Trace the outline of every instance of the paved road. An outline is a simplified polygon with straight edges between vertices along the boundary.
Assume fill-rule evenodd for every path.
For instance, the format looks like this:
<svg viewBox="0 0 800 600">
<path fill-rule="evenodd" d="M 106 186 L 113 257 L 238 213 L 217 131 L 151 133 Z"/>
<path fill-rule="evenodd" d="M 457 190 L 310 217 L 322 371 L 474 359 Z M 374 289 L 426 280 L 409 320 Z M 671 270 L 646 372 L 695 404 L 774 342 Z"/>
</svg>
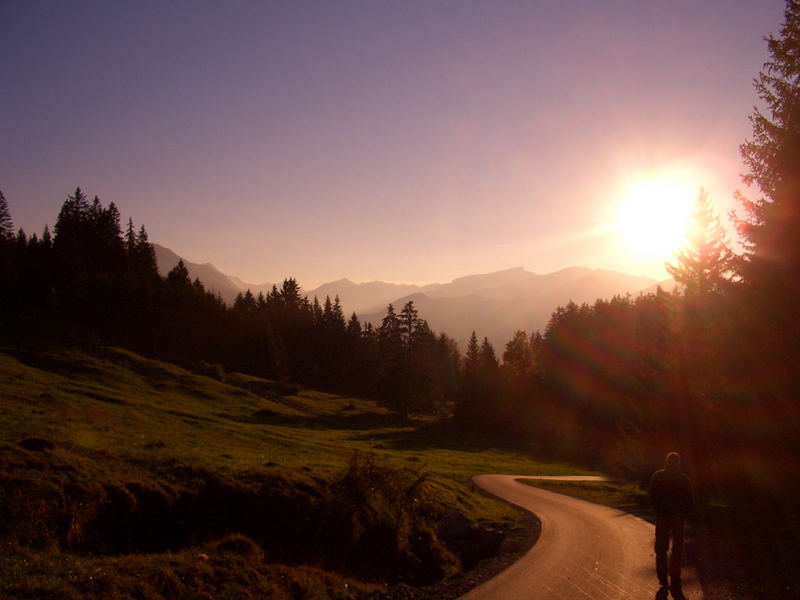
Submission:
<svg viewBox="0 0 800 600">
<path fill-rule="evenodd" d="M 667 600 L 657 595 L 658 585 L 655 575 L 653 544 L 654 530 L 652 525 L 634 516 L 617 510 L 525 485 L 514 481 L 521 476 L 499 475 L 475 476 L 475 483 L 488 492 L 532 512 L 541 520 L 542 528 L 539 540 L 523 558 L 495 577 L 463 596 L 461 600 L 650 600 Z M 689 600 L 702 600 L 702 594 L 694 570 L 684 568 L 684 595 Z"/>
</svg>

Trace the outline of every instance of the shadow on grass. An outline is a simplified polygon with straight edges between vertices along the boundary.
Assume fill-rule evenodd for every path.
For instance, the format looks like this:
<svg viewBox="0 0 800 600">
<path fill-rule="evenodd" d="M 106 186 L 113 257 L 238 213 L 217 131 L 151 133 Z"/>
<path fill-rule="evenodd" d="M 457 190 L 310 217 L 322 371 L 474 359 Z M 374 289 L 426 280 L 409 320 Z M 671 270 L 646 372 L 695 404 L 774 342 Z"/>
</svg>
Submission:
<svg viewBox="0 0 800 600">
<path fill-rule="evenodd" d="M 492 449 L 515 451 L 531 450 L 517 441 L 501 439 L 484 434 L 465 432 L 449 421 L 437 422 L 418 420 L 390 413 L 343 413 L 332 415 L 287 415 L 263 408 L 249 415 L 216 414 L 217 416 L 245 424 L 289 427 L 303 430 L 352 432 L 350 440 L 369 442 L 385 449 L 401 451 L 454 450 L 477 453 Z"/>
<path fill-rule="evenodd" d="M 19 347 L 4 347 L 4 352 L 15 358 L 24 365 L 31 368 L 49 372 L 66 377 L 73 377 L 76 375 L 84 375 L 94 377 L 99 377 L 104 375 L 103 371 L 89 364 L 65 358 L 60 358 L 47 353 L 44 351 Z"/>
<path fill-rule="evenodd" d="M 515 452 L 532 450 L 519 441 L 512 438 L 504 438 L 463 430 L 450 421 L 430 422 L 422 422 L 409 420 L 405 427 L 382 431 L 373 431 L 368 434 L 353 437 L 354 440 L 372 441 L 382 444 L 385 448 L 393 450 L 416 451 L 423 451 L 437 449 L 454 450 L 477 453 L 492 449 L 505 450 Z"/>
<path fill-rule="evenodd" d="M 289 415 L 266 409 L 261 409 L 249 415 L 232 415 L 218 412 L 217 417 L 225 418 L 240 423 L 258 425 L 272 425 L 320 431 L 320 430 L 365 431 L 377 429 L 408 428 L 417 425 L 414 421 L 400 419 L 397 415 L 370 413 L 357 413 L 346 415 Z M 365 440 L 376 436 L 365 436 Z"/>
</svg>

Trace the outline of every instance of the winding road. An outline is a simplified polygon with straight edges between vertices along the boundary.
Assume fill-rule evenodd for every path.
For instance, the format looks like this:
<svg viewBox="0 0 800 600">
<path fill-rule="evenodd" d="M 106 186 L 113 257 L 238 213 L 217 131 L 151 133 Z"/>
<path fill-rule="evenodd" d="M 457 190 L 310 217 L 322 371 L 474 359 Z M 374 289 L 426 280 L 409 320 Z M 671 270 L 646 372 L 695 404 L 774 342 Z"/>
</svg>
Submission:
<svg viewBox="0 0 800 600">
<path fill-rule="evenodd" d="M 525 556 L 495 577 L 462 596 L 460 600 L 588 600 L 667 600 L 665 593 L 658 594 L 653 547 L 654 529 L 652 525 L 635 516 L 607 507 L 519 483 L 516 479 L 531 477 L 504 475 L 481 475 L 474 478 L 475 483 L 487 492 L 533 513 L 542 521 L 541 537 Z M 690 600 L 701 600 L 703 596 L 694 570 L 683 566 L 684 597 Z M 548 478 L 578 480 L 591 478 Z"/>
</svg>

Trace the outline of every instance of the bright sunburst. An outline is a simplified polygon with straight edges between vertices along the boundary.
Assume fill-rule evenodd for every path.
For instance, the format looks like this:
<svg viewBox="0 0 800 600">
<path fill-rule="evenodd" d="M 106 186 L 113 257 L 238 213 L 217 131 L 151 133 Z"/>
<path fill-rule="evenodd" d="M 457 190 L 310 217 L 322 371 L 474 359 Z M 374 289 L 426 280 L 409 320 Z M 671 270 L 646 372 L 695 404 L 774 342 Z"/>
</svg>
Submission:
<svg viewBox="0 0 800 600">
<path fill-rule="evenodd" d="M 688 182 L 679 178 L 665 175 L 640 180 L 632 185 L 621 201 L 617 219 L 617 229 L 624 247 L 642 258 L 658 258 L 669 259 L 678 248 L 685 234 L 691 214 L 693 196 L 696 192 Z"/>
</svg>

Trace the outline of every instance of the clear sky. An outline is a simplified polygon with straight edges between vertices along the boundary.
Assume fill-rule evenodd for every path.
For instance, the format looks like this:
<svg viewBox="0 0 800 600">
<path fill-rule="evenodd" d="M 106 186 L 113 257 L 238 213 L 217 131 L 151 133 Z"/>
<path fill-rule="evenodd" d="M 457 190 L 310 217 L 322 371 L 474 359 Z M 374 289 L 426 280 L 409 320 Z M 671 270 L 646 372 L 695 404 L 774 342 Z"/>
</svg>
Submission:
<svg viewBox="0 0 800 600">
<path fill-rule="evenodd" d="M 782 0 L 626 1 L 316 1 L 43 1 L 1 0 L 0 5 L 0 183 L 16 225 L 30 234 L 52 225 L 65 196 L 77 186 L 146 227 L 151 239 L 196 262 L 208 262 L 253 284 L 294 276 L 307 289 L 344 276 L 357 281 L 431 282 L 518 266 L 541 274 L 576 265 L 664 277 L 663 259 L 620 242 L 617 209 L 634 183 L 665 177 L 695 189 L 705 185 L 722 215 L 732 209 L 742 167 L 737 146 L 752 133 L 748 119 L 757 98 L 751 82 L 768 56 L 763 36 L 780 31 L 784 6 Z"/>
</svg>

